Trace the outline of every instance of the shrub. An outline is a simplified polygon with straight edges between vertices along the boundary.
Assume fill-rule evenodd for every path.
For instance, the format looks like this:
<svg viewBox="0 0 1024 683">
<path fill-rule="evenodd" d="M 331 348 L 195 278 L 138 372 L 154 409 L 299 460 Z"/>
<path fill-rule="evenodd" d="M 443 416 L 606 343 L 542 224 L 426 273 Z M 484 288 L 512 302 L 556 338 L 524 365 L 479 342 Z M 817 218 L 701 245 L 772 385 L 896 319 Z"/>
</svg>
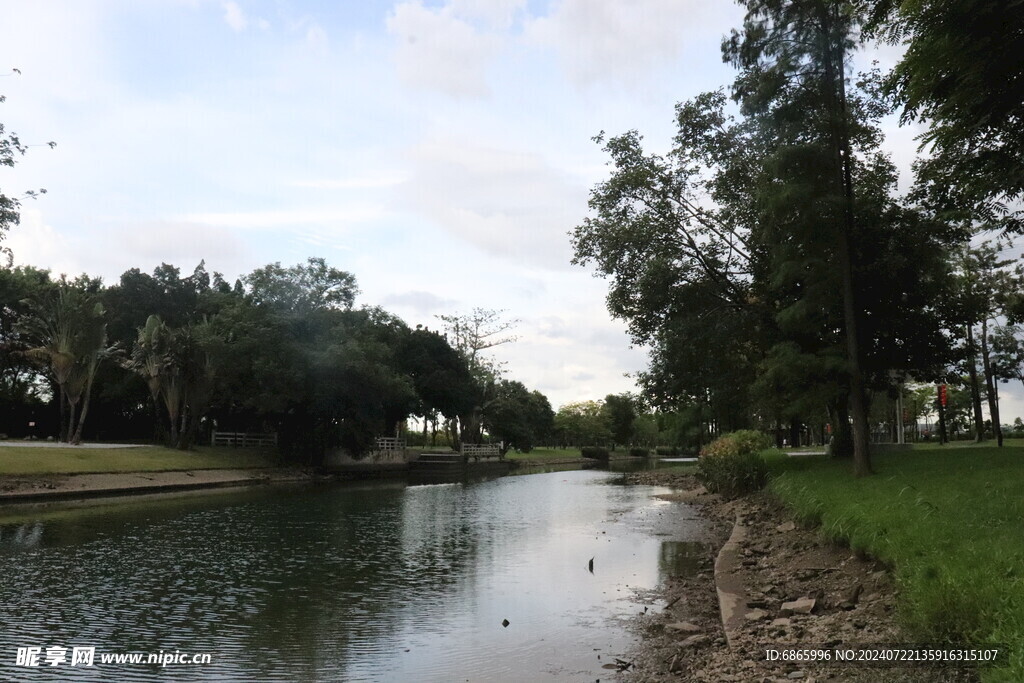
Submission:
<svg viewBox="0 0 1024 683">
<path fill-rule="evenodd" d="M 632 457 L 648 457 L 649 453 L 649 450 L 645 448 L 635 448 L 637 447 L 629 449 L 629 455 Z"/>
<path fill-rule="evenodd" d="M 608 460 L 609 456 L 608 448 L 591 446 L 585 446 L 581 448 L 581 453 L 583 457 L 598 460 Z"/>
<path fill-rule="evenodd" d="M 709 492 L 722 494 L 725 498 L 734 498 L 762 488 L 766 483 L 768 470 L 766 462 L 758 452 L 771 444 L 764 434 L 750 430 L 744 430 L 721 436 L 701 450 L 697 466 L 697 476 Z"/>
<path fill-rule="evenodd" d="M 676 447 L 664 447 L 660 446 L 656 448 L 656 452 L 658 456 L 663 456 L 674 457 L 680 455 L 679 449 Z"/>
</svg>

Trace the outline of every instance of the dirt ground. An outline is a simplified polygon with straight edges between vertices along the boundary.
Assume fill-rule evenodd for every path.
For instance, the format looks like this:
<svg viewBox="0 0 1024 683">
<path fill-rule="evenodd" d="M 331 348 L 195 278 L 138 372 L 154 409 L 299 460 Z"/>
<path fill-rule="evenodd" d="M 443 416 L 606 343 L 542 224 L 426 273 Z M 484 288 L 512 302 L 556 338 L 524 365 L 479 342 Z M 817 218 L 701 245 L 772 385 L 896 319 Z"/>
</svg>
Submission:
<svg viewBox="0 0 1024 683">
<path fill-rule="evenodd" d="M 897 668 L 847 662 L 814 663 L 787 661 L 768 661 L 766 652 L 809 651 L 857 649 L 857 645 L 895 645 L 914 641 L 900 630 L 896 617 L 896 591 L 886 567 L 821 539 L 815 530 L 799 527 L 776 500 L 764 493 L 729 503 L 705 492 L 691 475 L 668 472 L 650 471 L 627 474 L 630 483 L 670 486 L 679 490 L 664 497 L 697 505 L 710 521 L 717 539 L 696 575 L 671 577 L 658 591 L 641 597 L 653 607 L 635 619 L 633 625 L 642 640 L 639 648 L 624 660 L 633 664 L 619 676 L 620 680 L 706 682 L 739 681 L 773 682 L 778 681 L 978 681 L 977 670 L 910 665 Z M 719 607 L 718 586 L 739 586 L 740 601 L 727 640 Z M 719 562 L 716 582 L 715 559 L 733 528 L 738 511 L 746 531 L 729 561 Z M 784 608 L 782 604 L 803 599 L 796 612 Z"/>
</svg>

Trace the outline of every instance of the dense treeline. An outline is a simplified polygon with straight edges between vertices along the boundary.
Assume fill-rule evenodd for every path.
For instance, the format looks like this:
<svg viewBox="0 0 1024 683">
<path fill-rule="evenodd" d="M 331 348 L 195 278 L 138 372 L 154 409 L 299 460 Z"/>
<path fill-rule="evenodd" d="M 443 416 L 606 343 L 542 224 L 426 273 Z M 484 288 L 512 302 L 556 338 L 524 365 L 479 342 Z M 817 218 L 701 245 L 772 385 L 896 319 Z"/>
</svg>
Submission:
<svg viewBox="0 0 1024 683">
<path fill-rule="evenodd" d="M 962 383 L 973 395 L 976 438 L 985 435 L 980 403 L 987 398 L 994 435 L 999 439 L 998 382 L 1021 375 L 1021 333 L 1011 324 L 1020 318 L 1020 277 L 993 245 L 979 245 L 981 234 L 1002 237 L 1020 232 L 1024 169 L 1021 85 L 1024 81 L 1023 10 L 994 2 L 941 3 L 742 0 L 747 18 L 722 42 L 722 57 L 739 71 L 731 88 L 702 94 L 676 107 L 678 131 L 667 155 L 646 152 L 639 132 L 596 137 L 610 158 L 611 176 L 591 191 L 591 215 L 573 233 L 576 264 L 592 264 L 610 280 L 609 311 L 627 322 L 634 340 L 652 348 L 650 367 L 639 379 L 649 401 L 664 412 L 686 415 L 702 436 L 753 426 L 778 430 L 787 424 L 797 436 L 804 424 L 833 425 L 836 453 L 852 455 L 858 475 L 870 473 L 869 438 L 880 420 L 893 423 L 892 411 L 876 412 L 909 383 Z M 897 193 L 897 170 L 882 149 L 881 118 L 892 111 L 928 124 L 910 192 Z M 852 54 L 877 39 L 906 44 L 905 57 L 891 74 L 852 72 Z"/>
<path fill-rule="evenodd" d="M 190 275 L 164 263 L 150 275 L 132 268 L 110 287 L 91 277 L 53 279 L 46 271 L 30 267 L 0 268 L 0 431 L 12 437 L 56 437 L 63 441 L 150 439 L 184 449 L 210 437 L 210 431 L 277 432 L 282 452 L 293 461 L 318 463 L 328 450 L 340 448 L 358 456 L 370 449 L 376 436 L 397 434 L 411 415 L 444 423 L 455 441 L 504 440 L 507 447 L 528 448 L 548 431 L 553 412 L 545 397 L 501 376 L 496 367 L 484 367 L 473 333 L 453 346 L 444 334 L 410 327 L 396 317 L 377 307 L 356 308 L 357 283 L 351 274 L 328 266 L 323 259 L 314 258 L 291 268 L 272 263 L 230 283 L 200 264 Z M 477 311 L 448 319 L 465 327 L 482 316 L 494 320 L 496 312 Z M 474 334 L 487 332 L 477 324 Z"/>
</svg>

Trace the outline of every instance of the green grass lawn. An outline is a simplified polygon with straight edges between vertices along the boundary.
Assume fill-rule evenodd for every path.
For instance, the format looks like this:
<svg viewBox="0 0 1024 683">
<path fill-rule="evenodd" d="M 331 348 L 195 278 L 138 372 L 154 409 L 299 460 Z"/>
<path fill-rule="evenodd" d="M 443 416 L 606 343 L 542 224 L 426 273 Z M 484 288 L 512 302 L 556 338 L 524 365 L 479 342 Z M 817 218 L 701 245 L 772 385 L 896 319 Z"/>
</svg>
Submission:
<svg viewBox="0 0 1024 683">
<path fill-rule="evenodd" d="M 198 447 L 193 451 L 182 451 L 161 447 L 82 449 L 54 447 L 12 447 L 0 447 L 0 475 L 24 475 L 174 470 L 191 469 L 226 469 L 268 467 L 278 465 L 278 456 L 273 449 L 214 447 Z"/>
<path fill-rule="evenodd" d="M 824 535 L 892 565 L 901 595 L 901 618 L 911 634 L 923 642 L 1004 644 L 1010 647 L 1010 667 L 986 671 L 985 680 L 1024 681 L 1024 450 L 971 445 L 967 447 L 949 446 L 873 456 L 874 476 L 861 479 L 852 478 L 850 463 L 817 457 L 794 460 L 771 457 L 771 466 L 776 473 L 769 486 L 806 522 L 820 524 Z"/>
<path fill-rule="evenodd" d="M 544 462 L 576 458 L 582 457 L 579 448 L 534 448 L 528 453 L 521 453 L 511 450 L 505 456 L 511 460 L 532 461 Z"/>
</svg>

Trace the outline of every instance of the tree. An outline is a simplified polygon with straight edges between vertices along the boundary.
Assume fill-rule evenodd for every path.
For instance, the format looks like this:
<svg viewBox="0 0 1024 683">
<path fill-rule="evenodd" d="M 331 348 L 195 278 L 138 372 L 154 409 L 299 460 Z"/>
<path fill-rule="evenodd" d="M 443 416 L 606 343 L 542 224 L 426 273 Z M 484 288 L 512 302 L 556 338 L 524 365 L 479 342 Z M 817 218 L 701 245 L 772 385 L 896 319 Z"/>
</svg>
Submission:
<svg viewBox="0 0 1024 683">
<path fill-rule="evenodd" d="M 618 395 L 610 394 L 605 397 L 602 409 L 605 414 L 605 420 L 608 425 L 613 444 L 619 444 L 627 446 L 632 444 L 635 433 L 635 428 L 634 424 L 637 417 L 636 398 L 627 393 Z"/>
<path fill-rule="evenodd" d="M 0 268 L 0 433 L 24 435 L 28 421 L 41 422 L 40 416 L 35 414 L 41 406 L 44 392 L 40 384 L 39 367 L 25 354 L 31 347 L 31 339 L 27 337 L 21 321 L 31 312 L 31 301 L 41 299 L 43 290 L 52 286 L 47 271 L 28 266 L 22 266 L 15 268 Z"/>
<path fill-rule="evenodd" d="M 603 409 L 603 401 L 583 401 L 566 404 L 560 407 L 554 418 L 554 433 L 561 446 L 581 447 L 586 446 L 603 446 L 611 441 L 611 431 L 607 421 L 607 416 Z"/>
<path fill-rule="evenodd" d="M 494 347 L 515 341 L 516 337 L 507 333 L 519 321 L 501 319 L 505 311 L 475 308 L 468 314 L 438 315 L 446 330 L 446 337 L 465 362 L 473 381 L 470 406 L 458 419 L 459 426 L 458 433 L 453 433 L 453 443 L 465 442 L 473 443 L 481 441 L 482 416 L 488 405 L 495 397 L 495 387 L 501 373 L 501 363 L 480 353 Z"/>
<path fill-rule="evenodd" d="M 97 295 L 100 283 L 83 275 L 72 282 L 63 277 L 54 287 L 41 291 L 35 299 L 29 301 L 30 312 L 21 322 L 21 329 L 30 342 L 26 355 L 38 362 L 57 388 L 60 411 L 60 440 L 78 442 L 88 409 L 88 403 L 97 366 L 101 357 L 110 351 L 106 348 L 106 326 L 103 307 Z M 81 416 L 76 413 L 84 394 L 85 399 Z"/>
<path fill-rule="evenodd" d="M 483 414 L 483 425 L 491 436 L 499 439 L 502 443 L 502 455 L 512 447 L 522 452 L 529 452 L 538 443 L 550 434 L 554 420 L 554 413 L 547 398 L 538 391 L 529 391 L 522 383 L 515 381 L 501 380 L 496 387 L 495 397 Z"/>
<path fill-rule="evenodd" d="M 931 159 L 919 166 L 919 179 L 928 192 L 946 211 L 962 220 L 982 219 L 1018 231 L 1022 228 L 1020 208 L 1012 209 L 1007 206 L 1024 194 L 1024 140 L 1019 133 L 1024 126 L 1024 32 L 1024 5 L 996 0 L 963 0 L 954 3 L 938 1 L 874 0 L 866 4 L 871 8 L 869 29 L 894 44 L 907 45 L 902 57 L 887 79 L 887 90 L 902 109 L 901 122 L 927 121 L 929 127 L 922 137 L 922 145 L 931 147 Z"/>
</svg>

